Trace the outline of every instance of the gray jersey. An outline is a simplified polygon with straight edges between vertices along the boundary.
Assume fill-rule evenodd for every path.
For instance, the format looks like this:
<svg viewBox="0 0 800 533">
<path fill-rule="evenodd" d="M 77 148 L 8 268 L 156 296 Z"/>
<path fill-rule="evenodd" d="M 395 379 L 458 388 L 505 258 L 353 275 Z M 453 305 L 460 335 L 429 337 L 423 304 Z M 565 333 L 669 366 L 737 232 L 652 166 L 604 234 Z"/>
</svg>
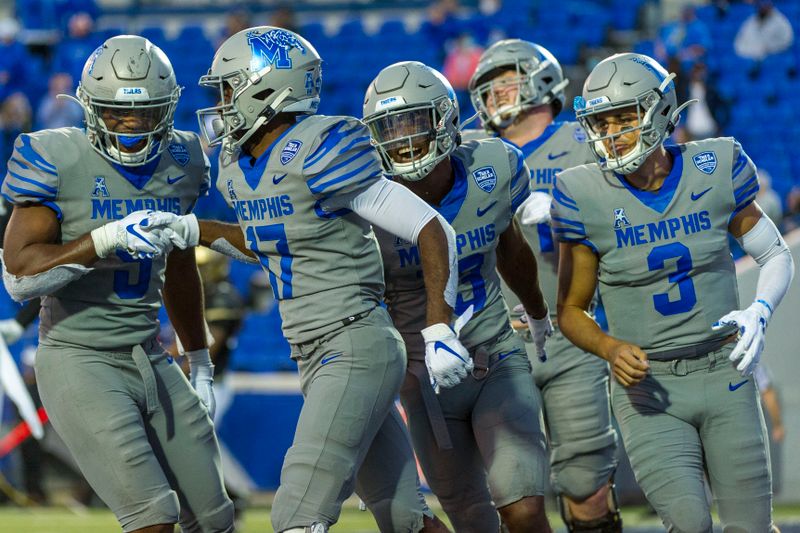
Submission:
<svg viewBox="0 0 800 533">
<path fill-rule="evenodd" d="M 755 166 L 733 138 L 718 138 L 666 147 L 674 159 L 673 168 L 658 192 L 636 190 L 620 175 L 602 172 L 595 163 L 560 172 L 554 193 L 552 212 L 555 235 L 562 241 L 582 243 L 594 250 L 599 259 L 599 291 L 605 305 L 611 335 L 639 345 L 650 352 L 693 345 L 729 335 L 733 331 L 713 332 L 710 325 L 729 311 L 739 308 L 735 270 L 728 242 L 728 225 L 732 217 L 754 201 L 758 188 Z"/>
<path fill-rule="evenodd" d="M 517 208 L 529 196 L 529 172 L 519 150 L 497 139 L 465 142 L 450 155 L 455 174 L 454 185 L 436 209 L 452 226 L 456 232 L 456 243 L 459 260 L 459 286 L 455 313 L 460 314 L 473 304 L 475 315 L 461 332 L 460 339 L 468 349 L 497 338 L 510 328 L 507 309 L 501 293 L 495 253 L 499 237 L 508 227 Z M 387 278 L 386 301 L 393 321 L 405 340 L 409 357 L 420 358 L 424 356 L 424 345 L 420 332 L 425 326 L 426 297 L 418 247 L 411 244 L 382 230 L 376 230 L 381 248 Z"/>
<path fill-rule="evenodd" d="M 208 162 L 195 133 L 175 131 L 166 151 L 150 164 L 139 167 L 124 167 L 111 163 L 94 151 L 82 129 L 62 128 L 20 135 L 16 141 L 2 188 L 2 195 L 15 205 L 34 203 L 47 206 L 55 212 L 61 224 L 61 242 L 67 243 L 112 220 L 122 219 L 131 212 L 146 209 L 185 214 L 191 211 L 200 195 L 206 194 L 209 186 Z M 91 272 L 42 300 L 40 336 L 50 342 L 65 343 L 103 350 L 142 343 L 157 332 L 166 257 L 136 260 L 126 253 L 120 251 L 96 262 Z"/>
<path fill-rule="evenodd" d="M 350 317 L 374 308 L 383 294 L 383 276 L 379 252 L 369 223 L 347 209 L 327 212 L 321 205 L 334 196 L 355 194 L 383 178 L 377 156 L 369 141 L 369 133 L 364 125 L 352 117 L 331 117 L 315 115 L 301 117 L 257 159 L 241 154 L 231 157 L 222 152 L 217 187 L 235 211 L 248 247 L 256 253 L 267 273 L 281 313 L 284 335 L 292 344 L 306 342 L 338 328 Z"/>
</svg>

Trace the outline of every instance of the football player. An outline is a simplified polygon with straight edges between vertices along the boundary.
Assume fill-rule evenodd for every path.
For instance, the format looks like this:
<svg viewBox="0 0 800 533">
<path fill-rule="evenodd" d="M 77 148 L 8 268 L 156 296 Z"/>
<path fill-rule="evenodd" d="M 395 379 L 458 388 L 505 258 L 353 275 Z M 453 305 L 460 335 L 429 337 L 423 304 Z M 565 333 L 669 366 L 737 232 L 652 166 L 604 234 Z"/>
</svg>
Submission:
<svg viewBox="0 0 800 533">
<path fill-rule="evenodd" d="M 564 105 L 564 90 L 568 83 L 556 58 L 542 46 L 518 38 L 497 42 L 483 53 L 469 84 L 471 99 L 488 134 L 499 137 L 520 149 L 531 172 L 531 195 L 520 208 L 518 216 L 523 225 L 522 229 L 535 254 L 539 267 L 539 281 L 554 318 L 556 309 L 558 251 L 551 228 L 549 210 L 557 171 L 594 161 L 583 130 L 576 122 L 555 122 Z M 542 394 L 544 416 L 551 455 L 551 475 L 563 519 L 569 531 L 621 532 L 622 524 L 613 491 L 612 477 L 616 467 L 616 434 L 611 424 L 607 363 L 576 347 L 557 328 L 549 341 L 546 361 L 536 356 L 529 343 L 529 352 L 535 381 Z M 511 307 L 519 303 L 513 292 L 507 289 L 503 292 Z"/>
<path fill-rule="evenodd" d="M 305 399 L 292 445 L 286 455 L 270 518 L 276 532 L 324 531 L 337 521 L 343 500 L 355 490 L 376 517 L 381 531 L 444 531 L 422 500 L 407 431 L 394 405 L 406 368 L 406 349 L 386 310 L 380 306 L 384 288 L 380 256 L 370 222 L 419 245 L 427 280 L 427 321 L 423 325 L 428 359 L 442 387 L 455 386 L 471 370 L 466 352 L 449 326 L 455 299 L 455 246 L 451 227 L 436 212 L 404 188 L 384 178 L 366 127 L 354 117 L 316 115 L 321 87 L 321 59 L 309 41 L 288 30 L 263 25 L 237 33 L 220 45 L 209 71 L 199 82 L 215 91 L 220 105 L 198 111 L 201 127 L 212 145 L 222 145 L 218 189 L 235 211 L 239 225 L 158 214 L 151 219 L 155 225 L 170 223 L 178 247 L 202 244 L 242 259 L 257 258 L 267 272 L 283 318 L 283 330 L 298 364 Z"/>
<path fill-rule="evenodd" d="M 776 227 L 754 201 L 759 186 L 755 166 L 734 138 L 716 138 L 676 145 L 665 145 L 687 103 L 678 106 L 673 78 L 655 60 L 643 55 L 628 53 L 608 57 L 592 70 L 574 107 L 587 135 L 597 162 L 560 172 L 553 194 L 552 222 L 560 244 L 558 321 L 567 339 L 610 363 L 615 379 L 611 386 L 612 405 L 638 483 L 668 531 L 711 531 L 712 523 L 704 485 L 706 471 L 724 530 L 769 532 L 771 528 L 771 484 L 764 424 L 751 374 L 760 357 L 769 320 L 789 287 L 793 272 L 792 256 Z M 730 233 L 761 267 L 755 302 L 740 310 L 736 274 L 727 238 Z M 609 334 L 604 333 L 587 314 L 597 286 L 608 316 Z"/>
<path fill-rule="evenodd" d="M 40 339 L 35 368 L 40 395 L 55 430 L 61 436 L 94 490 L 109 506 L 126 532 L 171 533 L 178 521 L 185 531 L 233 531 L 233 506 L 223 487 L 218 446 L 213 429 L 213 375 L 205 337 L 201 287 L 192 249 L 170 251 L 169 230 L 143 231 L 149 210 L 159 209 L 179 214 L 189 213 L 209 184 L 208 163 L 196 134 L 173 129 L 173 116 L 180 93 L 171 64 L 162 51 L 143 37 L 124 35 L 111 38 L 97 48 L 85 64 L 76 96 L 85 113 L 86 129 L 62 128 L 18 136 L 1 192 L 15 206 L 5 234 L 4 284 L 17 301 L 42 296 Z M 167 311 L 190 359 L 192 387 L 156 340 L 162 292 Z"/>
<path fill-rule="evenodd" d="M 457 531 L 491 532 L 499 530 L 498 511 L 509 532 L 550 532 L 543 501 L 546 459 L 544 436 L 538 424 L 540 416 L 539 394 L 530 377 L 530 364 L 522 341 L 510 326 L 508 311 L 501 293 L 498 271 L 517 295 L 532 318 L 529 322 L 539 356 L 544 358 L 545 338 L 553 332 L 548 310 L 538 285 L 536 260 L 513 215 L 529 194 L 529 171 L 519 150 L 495 138 L 460 144 L 458 103 L 451 85 L 439 72 L 419 62 L 400 62 L 383 69 L 368 87 L 364 103 L 364 117 L 386 173 L 432 206 L 452 225 L 457 235 L 459 279 L 456 315 L 471 311 L 475 315 L 458 335 L 475 366 L 463 383 L 435 394 L 424 363 L 425 343 L 420 331 L 425 321 L 419 310 L 426 306 L 427 273 L 423 273 L 418 246 L 381 230 L 378 234 L 387 282 L 386 300 L 391 317 L 405 340 L 410 362 L 401 396 L 416 451 L 426 478 Z"/>
</svg>

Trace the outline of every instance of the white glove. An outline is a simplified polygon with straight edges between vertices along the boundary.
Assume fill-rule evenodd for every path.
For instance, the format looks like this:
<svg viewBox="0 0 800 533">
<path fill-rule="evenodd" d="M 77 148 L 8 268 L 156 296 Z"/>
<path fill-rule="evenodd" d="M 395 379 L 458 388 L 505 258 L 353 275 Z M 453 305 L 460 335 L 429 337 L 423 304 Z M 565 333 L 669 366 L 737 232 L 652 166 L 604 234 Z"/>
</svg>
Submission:
<svg viewBox="0 0 800 533">
<path fill-rule="evenodd" d="M 213 386 L 214 366 L 211 362 L 209 351 L 206 347 L 198 350 L 190 351 L 185 354 L 189 362 L 190 374 L 189 379 L 192 386 L 195 390 L 208 411 L 209 417 L 213 419 L 216 407 Z"/>
<path fill-rule="evenodd" d="M 521 204 L 517 210 L 520 220 L 523 225 L 535 225 L 541 223 L 547 223 L 551 222 L 550 207 L 553 198 L 546 192 L 535 191 L 531 193 L 529 197 Z"/>
<path fill-rule="evenodd" d="M 530 336 L 522 336 L 525 341 L 534 343 L 538 358 L 542 362 L 547 361 L 547 356 L 545 347 L 546 339 L 552 336 L 554 329 L 550 318 L 549 309 L 543 318 L 539 319 L 532 318 L 525 310 L 521 303 L 513 308 L 513 312 L 521 314 L 519 320 L 527 325 Z"/>
<path fill-rule="evenodd" d="M 93 230 L 91 234 L 97 256 L 103 258 L 116 251 L 125 251 L 135 259 L 150 259 L 156 256 L 169 252 L 172 247 L 170 236 L 171 231 L 167 228 L 154 229 L 148 232 L 143 230 L 149 223 L 149 211 L 141 210 L 129 214 L 123 219 L 111 222 Z"/>
<path fill-rule="evenodd" d="M 758 363 L 764 347 L 765 333 L 768 322 L 771 316 L 771 311 L 763 304 L 757 301 L 752 304 L 746 309 L 733 311 L 725 315 L 712 325 L 712 330 L 717 331 L 729 326 L 737 326 L 739 330 L 739 340 L 729 356 L 730 361 L 735 362 L 741 358 L 736 368 L 745 377 L 751 375 Z"/>
<path fill-rule="evenodd" d="M 15 318 L 0 320 L 0 334 L 7 345 L 12 345 L 21 337 L 25 330 L 19 322 Z"/>
<path fill-rule="evenodd" d="M 148 218 L 149 223 L 148 227 L 152 229 L 168 227 L 171 231 L 170 237 L 173 245 L 181 249 L 185 249 L 199 245 L 200 232 L 199 225 L 197 218 L 194 214 L 190 214 L 181 216 L 172 213 L 156 211 L 151 213 Z"/>
<path fill-rule="evenodd" d="M 470 306 L 456 321 L 453 329 L 443 323 L 438 323 L 426 328 L 421 331 L 425 344 L 425 361 L 433 388 L 438 393 L 439 387 L 450 388 L 461 382 L 475 366 L 467 350 L 459 341 L 458 336 L 462 328 L 473 315 L 474 307 Z"/>
</svg>

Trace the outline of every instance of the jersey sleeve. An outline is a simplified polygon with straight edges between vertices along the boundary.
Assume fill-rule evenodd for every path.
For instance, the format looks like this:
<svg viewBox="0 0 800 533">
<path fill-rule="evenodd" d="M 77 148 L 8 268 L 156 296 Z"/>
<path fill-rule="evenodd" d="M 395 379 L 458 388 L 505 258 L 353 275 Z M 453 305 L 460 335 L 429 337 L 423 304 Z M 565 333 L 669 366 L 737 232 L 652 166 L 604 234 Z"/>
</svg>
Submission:
<svg viewBox="0 0 800 533">
<path fill-rule="evenodd" d="M 524 159 L 522 152 L 517 148 L 509 144 L 505 144 L 508 153 L 510 170 L 514 173 L 510 183 L 511 202 L 512 214 L 516 212 L 519 207 L 530 195 L 530 171 Z"/>
<path fill-rule="evenodd" d="M 377 153 L 370 143 L 370 139 L 367 127 L 355 119 L 348 118 L 335 123 L 320 135 L 320 142 L 311 149 L 303 164 L 303 168 L 308 188 L 313 194 L 327 198 L 335 195 L 353 193 L 367 187 L 372 183 L 382 178 L 382 172 Z"/>
<path fill-rule="evenodd" d="M 743 149 L 738 141 L 733 140 L 733 162 L 731 179 L 733 183 L 734 203 L 734 210 L 731 217 L 733 217 L 753 202 L 759 189 L 758 177 L 755 165 Z"/>
<path fill-rule="evenodd" d="M 586 232 L 585 226 L 582 220 L 580 207 L 569 190 L 568 184 L 559 176 L 553 189 L 553 200 L 551 204 L 551 226 L 556 239 L 561 242 L 572 242 L 584 244 L 597 253 L 597 248 L 590 240 Z"/>
<path fill-rule="evenodd" d="M 8 162 L 7 174 L 2 186 L 2 195 L 10 202 L 15 205 L 33 203 L 45 205 L 55 211 L 60 221 L 62 217 L 62 212 L 56 201 L 58 193 L 59 181 L 57 169 L 40 144 L 33 136 L 26 134 L 21 134 L 16 139 L 11 157 Z"/>
</svg>

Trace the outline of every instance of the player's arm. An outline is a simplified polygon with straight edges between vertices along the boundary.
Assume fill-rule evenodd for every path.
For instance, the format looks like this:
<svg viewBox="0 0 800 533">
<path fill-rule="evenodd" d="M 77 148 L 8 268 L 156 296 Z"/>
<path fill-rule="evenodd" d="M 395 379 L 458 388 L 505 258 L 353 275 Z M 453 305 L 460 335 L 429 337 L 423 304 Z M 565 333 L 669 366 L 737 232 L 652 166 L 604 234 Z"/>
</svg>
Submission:
<svg viewBox="0 0 800 533">
<path fill-rule="evenodd" d="M 213 375 L 214 367 L 210 357 L 206 333 L 206 325 L 204 315 L 204 302 L 202 285 L 195 258 L 194 248 L 172 250 L 167 259 L 163 292 L 163 299 L 166 310 L 177 337 L 189 362 L 190 372 L 190 382 L 208 409 L 209 415 L 213 418 L 215 407 L 215 401 L 213 391 Z"/>
<path fill-rule="evenodd" d="M 588 312 L 596 290 L 599 262 L 597 255 L 588 246 L 579 243 L 561 242 L 559 250 L 560 254 L 558 276 L 558 299 L 557 310 L 559 327 L 564 335 L 575 345 L 608 361 L 617 380 L 624 386 L 634 385 L 645 378 L 648 367 L 647 357 L 640 347 L 625 342 L 606 334 L 592 318 Z"/>
<path fill-rule="evenodd" d="M 248 247 L 243 234 L 241 227 L 237 224 L 206 220 L 201 220 L 199 223 L 199 243 L 216 251 L 240 261 L 252 263 L 257 261 L 256 257 Z"/>
</svg>

